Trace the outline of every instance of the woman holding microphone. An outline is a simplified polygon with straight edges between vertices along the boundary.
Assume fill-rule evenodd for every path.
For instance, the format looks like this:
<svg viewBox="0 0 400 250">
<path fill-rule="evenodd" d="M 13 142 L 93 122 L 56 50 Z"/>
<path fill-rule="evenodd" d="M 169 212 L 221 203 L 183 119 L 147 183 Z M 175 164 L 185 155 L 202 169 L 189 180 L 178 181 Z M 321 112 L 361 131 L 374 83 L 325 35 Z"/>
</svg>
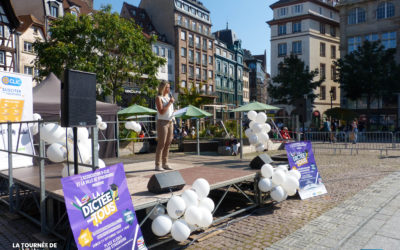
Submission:
<svg viewBox="0 0 400 250">
<path fill-rule="evenodd" d="M 170 84 L 166 81 L 161 81 L 161 82 L 158 88 L 158 96 L 156 97 L 157 117 L 157 143 L 155 165 L 155 170 L 158 171 L 169 170 L 173 170 L 168 164 L 168 160 L 169 148 L 171 143 L 173 139 L 173 123 L 174 115 L 173 117 L 174 109 L 173 104 L 175 100 L 170 93 Z"/>
</svg>

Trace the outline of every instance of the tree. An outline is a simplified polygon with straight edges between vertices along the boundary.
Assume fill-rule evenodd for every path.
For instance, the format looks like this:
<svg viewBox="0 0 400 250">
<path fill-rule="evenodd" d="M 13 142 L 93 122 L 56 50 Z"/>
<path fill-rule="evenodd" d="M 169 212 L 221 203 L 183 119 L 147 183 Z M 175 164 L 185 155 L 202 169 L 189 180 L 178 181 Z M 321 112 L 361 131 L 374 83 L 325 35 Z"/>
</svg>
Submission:
<svg viewBox="0 0 400 250">
<path fill-rule="evenodd" d="M 111 94 L 114 103 L 121 100 L 121 95 L 123 91 L 122 85 L 130 78 L 137 82 L 144 82 L 140 85 L 141 91 L 141 97 L 152 97 L 156 95 L 158 82 L 155 75 L 159 66 L 164 64 L 165 60 L 152 53 L 151 44 L 157 38 L 145 39 L 140 27 L 130 20 L 120 18 L 117 13 L 111 13 L 111 7 L 108 6 L 90 16 L 84 15 L 77 17 L 67 14 L 62 18 L 52 21 L 52 25 L 49 30 L 52 38 L 43 43 L 38 41 L 34 43 L 34 48 L 38 55 L 35 61 L 36 67 L 40 68 L 40 77 L 47 76 L 51 71 L 61 79 L 65 68 L 68 68 L 96 73 L 99 88 L 98 97 L 104 97 Z"/>
<path fill-rule="evenodd" d="M 285 57 L 283 62 L 278 64 L 278 75 L 273 78 L 273 84 L 269 86 L 268 91 L 271 97 L 278 103 L 296 105 L 299 100 L 303 100 L 306 95 L 312 104 L 317 95 L 313 93 L 315 89 L 321 85 L 324 80 L 324 78 L 317 81 L 312 81 L 318 74 L 318 69 L 310 71 L 308 66 L 306 66 L 304 62 L 294 55 L 290 55 L 289 57 Z"/>
<path fill-rule="evenodd" d="M 190 84 L 192 85 L 188 88 L 180 87 L 181 86 L 177 85 L 177 91 L 180 92 L 178 99 L 178 105 L 182 107 L 185 107 L 189 105 L 192 105 L 199 108 L 203 105 L 213 103 L 213 100 L 209 97 L 203 95 L 200 90 L 201 90 L 205 83 L 201 82 L 200 82 L 198 87 L 195 86 L 195 84 Z"/>
<path fill-rule="evenodd" d="M 395 49 L 385 49 L 380 42 L 373 42 L 365 41 L 358 49 L 346 55 L 341 59 L 339 59 L 334 63 L 338 70 L 339 77 L 337 80 L 339 83 L 344 95 L 351 100 L 356 100 L 365 96 L 367 107 L 367 112 L 370 113 L 371 105 L 372 101 L 385 97 L 390 96 L 392 93 L 400 90 L 400 85 L 398 72 L 399 68 L 396 64 L 394 59 Z"/>
</svg>

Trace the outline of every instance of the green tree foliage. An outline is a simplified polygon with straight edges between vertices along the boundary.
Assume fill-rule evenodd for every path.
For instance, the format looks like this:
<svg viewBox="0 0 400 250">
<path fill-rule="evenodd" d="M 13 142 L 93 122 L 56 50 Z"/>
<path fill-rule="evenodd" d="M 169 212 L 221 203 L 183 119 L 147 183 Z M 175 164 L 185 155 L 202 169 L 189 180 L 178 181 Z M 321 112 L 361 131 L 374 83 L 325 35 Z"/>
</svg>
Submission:
<svg viewBox="0 0 400 250">
<path fill-rule="evenodd" d="M 111 95 L 114 103 L 121 100 L 121 95 L 123 91 L 122 85 L 130 78 L 135 82 L 141 82 L 141 97 L 154 97 L 157 91 L 158 82 L 155 76 L 159 66 L 165 64 L 165 60 L 152 53 L 151 43 L 155 41 L 155 36 L 150 39 L 145 38 L 139 26 L 132 21 L 122 18 L 116 13 L 111 13 L 111 7 L 108 6 L 90 16 L 84 15 L 77 17 L 67 14 L 62 18 L 53 21 L 50 28 L 51 38 L 45 42 L 34 42 L 34 48 L 38 55 L 35 61 L 36 67 L 41 68 L 40 77 L 47 76 L 51 71 L 61 79 L 65 68 L 68 68 L 96 73 L 99 92 L 98 98 Z"/>
<path fill-rule="evenodd" d="M 273 85 L 269 86 L 268 91 L 271 97 L 278 103 L 294 105 L 300 100 L 304 99 L 304 96 L 308 96 L 307 97 L 312 103 L 317 96 L 314 92 L 315 89 L 321 85 L 324 80 L 325 79 L 321 79 L 317 81 L 312 81 L 318 74 L 318 69 L 310 71 L 308 66 L 306 66 L 304 62 L 295 55 L 291 55 L 285 58 L 283 62 L 279 63 L 278 68 L 279 74 L 273 78 Z"/>
<path fill-rule="evenodd" d="M 198 88 L 196 88 L 195 84 L 190 84 L 192 85 L 188 88 L 180 87 L 178 83 L 177 86 L 177 91 L 180 93 L 178 99 L 178 105 L 182 107 L 185 107 L 189 105 L 192 105 L 199 108 L 203 105 L 209 104 L 213 103 L 213 99 L 209 96 L 205 96 L 201 91 L 201 90 L 204 85 L 204 83 L 200 82 Z"/>
<path fill-rule="evenodd" d="M 342 59 L 338 59 L 335 63 L 339 76 L 337 80 L 339 83 L 344 95 L 351 100 L 356 100 L 362 97 L 366 97 L 367 107 L 369 112 L 372 101 L 389 95 L 394 92 L 400 90 L 400 85 L 398 72 L 399 68 L 396 64 L 394 59 L 395 49 L 385 49 L 380 42 L 373 42 L 365 41 L 361 47 L 354 51 L 346 55 Z"/>
</svg>

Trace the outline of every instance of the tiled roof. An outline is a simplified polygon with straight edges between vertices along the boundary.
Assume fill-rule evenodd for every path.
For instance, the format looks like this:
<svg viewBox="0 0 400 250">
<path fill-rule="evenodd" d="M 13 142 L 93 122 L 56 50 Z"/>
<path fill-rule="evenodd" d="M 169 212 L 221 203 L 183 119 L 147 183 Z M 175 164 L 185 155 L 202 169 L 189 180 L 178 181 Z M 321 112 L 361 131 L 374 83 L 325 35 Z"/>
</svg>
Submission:
<svg viewBox="0 0 400 250">
<path fill-rule="evenodd" d="M 210 11 L 206 8 L 203 6 L 205 5 L 201 4 L 203 3 L 197 0 L 183 0 L 205 11 L 209 13 Z"/>
<path fill-rule="evenodd" d="M 22 33 L 23 33 L 30 27 L 34 24 L 37 26 L 38 26 L 43 30 L 43 34 L 44 32 L 43 27 L 44 29 L 44 24 L 31 14 L 29 15 L 22 15 L 18 17 L 21 23 L 17 30 L 18 31 Z"/>
<path fill-rule="evenodd" d="M 72 6 L 78 6 L 80 11 L 79 15 L 80 14 L 89 14 L 93 12 L 93 10 L 88 4 L 88 3 L 82 0 L 64 0 L 63 2 L 63 6 L 64 10 L 70 10 L 68 9 Z"/>
</svg>

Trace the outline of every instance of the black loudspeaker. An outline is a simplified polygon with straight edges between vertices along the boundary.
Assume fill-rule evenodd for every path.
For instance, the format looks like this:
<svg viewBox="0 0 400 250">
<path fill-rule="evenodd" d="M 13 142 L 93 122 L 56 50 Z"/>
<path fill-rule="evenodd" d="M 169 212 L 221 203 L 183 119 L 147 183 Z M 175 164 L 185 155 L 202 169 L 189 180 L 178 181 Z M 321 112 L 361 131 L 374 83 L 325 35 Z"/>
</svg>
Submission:
<svg viewBox="0 0 400 250">
<path fill-rule="evenodd" d="M 261 169 L 261 167 L 265 164 L 269 164 L 273 161 L 269 155 L 265 154 L 261 154 L 253 159 L 250 163 L 250 168 L 255 169 Z"/>
<path fill-rule="evenodd" d="M 151 177 L 148 183 L 147 187 L 149 192 L 156 193 L 156 194 L 163 193 L 167 193 L 167 192 L 180 190 L 185 186 L 185 182 L 182 177 L 179 171 L 171 171 L 169 172 L 159 173 L 152 176 Z"/>
<path fill-rule="evenodd" d="M 74 70 L 66 69 L 64 73 L 64 80 L 61 87 L 61 123 L 62 127 L 94 126 L 96 125 L 96 74 Z"/>
</svg>

